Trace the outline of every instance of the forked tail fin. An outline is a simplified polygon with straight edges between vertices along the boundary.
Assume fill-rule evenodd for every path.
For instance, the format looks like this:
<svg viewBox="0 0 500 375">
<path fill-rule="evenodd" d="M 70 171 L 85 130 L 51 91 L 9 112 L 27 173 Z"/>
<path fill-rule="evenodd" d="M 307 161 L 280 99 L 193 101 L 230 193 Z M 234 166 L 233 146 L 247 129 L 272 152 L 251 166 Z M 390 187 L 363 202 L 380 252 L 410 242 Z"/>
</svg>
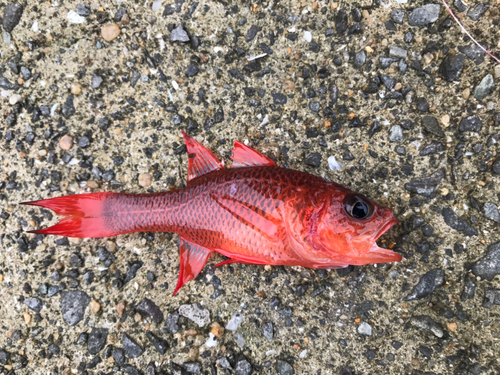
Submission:
<svg viewBox="0 0 500 375">
<path fill-rule="evenodd" d="M 31 233 L 60 235 L 60 236 L 84 238 L 93 238 L 108 237 L 129 232 L 118 228 L 120 227 L 113 222 L 113 211 L 108 209 L 111 197 L 120 195 L 120 194 L 108 192 L 102 193 L 78 194 L 30 202 L 24 202 L 21 204 L 44 207 L 54 211 L 60 215 L 65 216 L 58 224 L 44 229 L 31 231 Z"/>
</svg>

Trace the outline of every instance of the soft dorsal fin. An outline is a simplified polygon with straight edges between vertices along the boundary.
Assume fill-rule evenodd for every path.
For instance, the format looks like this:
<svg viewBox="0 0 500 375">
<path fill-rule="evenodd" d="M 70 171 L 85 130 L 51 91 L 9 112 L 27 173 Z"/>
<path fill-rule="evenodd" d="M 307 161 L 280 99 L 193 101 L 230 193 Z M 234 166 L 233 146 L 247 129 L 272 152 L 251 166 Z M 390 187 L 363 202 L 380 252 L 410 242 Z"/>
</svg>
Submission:
<svg viewBox="0 0 500 375">
<path fill-rule="evenodd" d="M 224 168 L 221 162 L 214 155 L 211 151 L 203 146 L 183 131 L 182 134 L 187 148 L 188 156 L 188 182 L 205 174 Z"/>
<path fill-rule="evenodd" d="M 232 168 L 250 167 L 259 166 L 275 166 L 276 164 L 272 160 L 253 149 L 238 141 L 234 141 L 234 147 L 232 151 L 233 155 L 231 158 L 233 162 Z"/>
<path fill-rule="evenodd" d="M 173 295 L 177 293 L 179 289 L 189 281 L 197 277 L 205 265 L 209 257 L 213 251 L 193 243 L 180 236 L 180 243 L 179 247 L 180 259 L 178 282 Z"/>
</svg>

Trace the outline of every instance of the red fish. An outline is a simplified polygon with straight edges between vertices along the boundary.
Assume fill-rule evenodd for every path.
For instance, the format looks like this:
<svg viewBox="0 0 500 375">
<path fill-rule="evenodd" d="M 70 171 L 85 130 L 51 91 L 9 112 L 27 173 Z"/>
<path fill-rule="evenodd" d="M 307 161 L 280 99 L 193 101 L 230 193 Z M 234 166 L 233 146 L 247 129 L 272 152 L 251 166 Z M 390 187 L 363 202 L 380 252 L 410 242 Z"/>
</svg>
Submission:
<svg viewBox="0 0 500 375">
<path fill-rule="evenodd" d="M 242 143 L 235 141 L 231 168 L 225 168 L 213 153 L 183 132 L 189 158 L 187 187 L 179 190 L 150 194 L 125 194 L 108 192 L 74 195 L 23 203 L 48 208 L 65 217 L 55 226 L 31 232 L 83 238 L 88 237 L 96 238 L 143 231 L 174 232 L 180 235 L 180 268 L 178 282 L 174 294 L 187 282 L 199 274 L 212 253 L 217 252 L 229 258 L 216 266 L 235 262 L 250 264 L 300 266 L 314 268 L 343 268 L 348 266 L 401 261 L 401 255 L 377 246 L 376 240 L 397 222 L 391 210 L 378 205 L 366 197 L 340 185 L 303 172 L 278 167 L 272 160 Z"/>
</svg>

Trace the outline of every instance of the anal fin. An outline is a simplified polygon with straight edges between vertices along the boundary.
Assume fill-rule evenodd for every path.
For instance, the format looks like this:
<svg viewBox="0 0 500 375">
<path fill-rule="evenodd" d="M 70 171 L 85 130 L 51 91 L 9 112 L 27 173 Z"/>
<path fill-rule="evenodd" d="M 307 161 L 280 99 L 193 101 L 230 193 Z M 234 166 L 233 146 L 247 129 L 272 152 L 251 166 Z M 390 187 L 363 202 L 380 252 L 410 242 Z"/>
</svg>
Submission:
<svg viewBox="0 0 500 375">
<path fill-rule="evenodd" d="M 174 296 L 178 291 L 179 289 L 189 281 L 197 277 L 205 265 L 209 257 L 213 251 L 189 241 L 182 237 L 180 237 L 180 247 L 179 245 L 180 261 L 178 282 L 173 294 Z"/>
</svg>

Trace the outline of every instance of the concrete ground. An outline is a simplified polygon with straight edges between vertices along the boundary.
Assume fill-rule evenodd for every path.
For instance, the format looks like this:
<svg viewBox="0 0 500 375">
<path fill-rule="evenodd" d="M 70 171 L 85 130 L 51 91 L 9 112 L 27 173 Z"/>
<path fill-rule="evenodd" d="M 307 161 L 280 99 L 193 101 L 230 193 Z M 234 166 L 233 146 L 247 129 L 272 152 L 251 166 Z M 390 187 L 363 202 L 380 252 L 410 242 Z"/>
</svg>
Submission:
<svg viewBox="0 0 500 375">
<path fill-rule="evenodd" d="M 481 51 L 460 29 L 440 2 L 409 1 L 311 2 L 293 0 L 256 2 L 194 1 L 32 1 L 1 4 L 0 91 L 1 114 L 0 141 L 0 372 L 7 374 L 343 374 L 500 374 L 500 270 L 499 203 L 500 64 Z M 57 217 L 46 210 L 20 206 L 19 202 L 76 193 L 106 191 L 142 193 L 178 188 L 186 182 L 187 156 L 180 135 L 183 128 L 228 164 L 233 139 L 243 141 L 287 167 L 305 171 L 345 185 L 391 208 L 400 222 L 378 242 L 402 254 L 403 262 L 333 271 L 236 264 L 214 269 L 220 257 L 213 258 L 198 278 L 172 297 L 178 273 L 177 235 L 141 233 L 112 238 L 79 240 L 25 233 L 57 222 Z M 500 0 L 457 2 L 450 5 L 468 30 L 496 56 L 500 56 Z"/>
</svg>

